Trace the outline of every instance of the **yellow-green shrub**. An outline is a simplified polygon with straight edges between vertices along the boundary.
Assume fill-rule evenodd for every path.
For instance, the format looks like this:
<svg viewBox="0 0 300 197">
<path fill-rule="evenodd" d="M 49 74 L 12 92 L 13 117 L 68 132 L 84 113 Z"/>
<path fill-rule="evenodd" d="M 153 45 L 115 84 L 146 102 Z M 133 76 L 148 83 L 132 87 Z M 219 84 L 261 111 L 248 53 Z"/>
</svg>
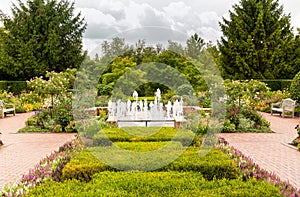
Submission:
<svg viewBox="0 0 300 197">
<path fill-rule="evenodd" d="M 67 164 L 64 168 L 62 172 L 62 175 L 63 179 L 77 179 L 83 181 L 90 181 L 93 174 L 110 169 L 107 165 L 103 163 L 95 157 L 92 153 L 85 149 L 81 152 Z"/>
<path fill-rule="evenodd" d="M 245 182 L 239 179 L 233 180 L 226 179 L 209 181 L 205 180 L 200 173 L 190 172 L 103 172 L 94 175 L 92 180 L 88 183 L 84 183 L 77 180 L 69 180 L 63 183 L 49 182 L 33 189 L 27 196 L 42 196 L 46 197 L 67 196 L 86 196 L 90 197 L 97 196 L 160 196 L 164 197 L 167 196 L 207 196 L 211 197 L 220 196 L 236 197 L 245 196 L 253 197 L 262 196 L 269 196 L 276 197 L 281 196 L 278 189 L 264 181 L 257 181 L 252 179 Z"/>
</svg>

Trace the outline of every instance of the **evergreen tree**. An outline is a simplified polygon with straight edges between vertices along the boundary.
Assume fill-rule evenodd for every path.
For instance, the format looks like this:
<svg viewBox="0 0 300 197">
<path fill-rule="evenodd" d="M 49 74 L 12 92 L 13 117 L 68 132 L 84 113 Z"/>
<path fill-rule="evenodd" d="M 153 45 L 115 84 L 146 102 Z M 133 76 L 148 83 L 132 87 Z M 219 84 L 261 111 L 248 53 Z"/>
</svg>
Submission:
<svg viewBox="0 0 300 197">
<path fill-rule="evenodd" d="M 221 53 L 220 62 L 220 67 L 223 77 L 233 79 L 263 79 L 286 78 L 291 78 L 290 73 L 293 69 L 291 51 L 294 38 L 290 24 L 290 15 L 285 15 L 283 12 L 283 6 L 279 5 L 278 0 L 241 0 L 240 3 L 233 6 L 233 11 L 230 11 L 230 20 L 223 18 L 223 23 L 219 23 L 223 34 L 218 44 Z"/>
<path fill-rule="evenodd" d="M 0 69 L 5 75 L 7 80 L 22 80 L 29 79 L 35 76 L 45 75 L 46 71 L 54 71 L 58 72 L 66 70 L 68 68 L 76 68 L 80 66 L 86 54 L 82 49 L 82 35 L 86 28 L 86 24 L 79 14 L 73 16 L 74 8 L 74 3 L 70 3 L 66 0 L 28 0 L 25 5 L 22 1 L 18 0 L 18 6 L 14 4 L 11 9 L 13 16 L 9 17 L 2 14 L 1 19 L 3 22 L 5 31 L 1 31 L 0 36 L 3 42 L 2 45 L 4 51 L 9 60 L 4 63 Z"/>
<path fill-rule="evenodd" d="M 197 34 L 196 33 L 190 37 L 186 42 L 186 55 L 191 58 L 195 59 L 199 59 L 199 57 L 202 51 L 205 44 L 204 40 Z"/>
<path fill-rule="evenodd" d="M 293 69 L 291 73 L 291 78 L 294 78 L 297 73 L 300 72 L 300 28 L 297 29 L 298 32 L 296 36 L 294 41 L 294 45 L 290 46 L 292 47 L 291 53 L 293 61 Z"/>
</svg>

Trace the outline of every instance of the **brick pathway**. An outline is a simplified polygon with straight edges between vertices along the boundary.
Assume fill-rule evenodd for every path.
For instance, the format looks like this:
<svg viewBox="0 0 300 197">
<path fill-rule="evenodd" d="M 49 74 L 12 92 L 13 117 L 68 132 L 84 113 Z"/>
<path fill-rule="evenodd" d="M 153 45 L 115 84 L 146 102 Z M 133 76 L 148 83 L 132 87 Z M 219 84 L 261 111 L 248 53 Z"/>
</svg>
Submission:
<svg viewBox="0 0 300 197">
<path fill-rule="evenodd" d="M 299 189 L 300 189 L 300 152 L 296 149 L 288 144 L 297 137 L 297 133 L 294 127 L 298 124 L 300 124 L 299 118 L 282 118 L 278 116 L 272 116 L 266 113 L 261 113 L 263 117 L 271 123 L 271 128 L 275 133 L 266 134 L 262 133 L 243 133 L 227 134 L 223 133 L 218 135 L 225 138 L 228 141 L 230 145 L 241 151 L 246 155 L 254 160 L 254 162 L 264 169 L 274 173 L 278 175 L 282 180 L 289 181 L 293 185 Z"/>
<path fill-rule="evenodd" d="M 259 165 L 263 168 L 278 175 L 283 180 L 288 181 L 299 189 L 300 189 L 300 152 L 288 145 L 297 135 L 296 130 L 293 128 L 300 123 L 299 118 L 281 118 L 277 116 L 272 116 L 266 113 L 262 113 L 263 117 L 271 122 L 271 128 L 275 133 L 268 134 L 260 133 L 247 133 L 225 134 L 219 134 L 220 136 L 225 138 L 231 145 L 238 149 L 251 158 Z M 31 112 L 26 114 L 18 114 L 14 117 L 10 116 L 0 120 L 0 130 L 2 134 L 0 137 L 5 145 L 0 148 L 0 192 L 5 184 L 18 180 L 22 174 L 26 174 L 30 168 L 32 168 L 43 158 L 50 154 L 60 146 L 74 137 L 74 134 L 16 134 L 17 130 L 25 126 L 24 121 L 33 114 Z"/>
<path fill-rule="evenodd" d="M 24 114 L 18 114 L 14 117 L 9 115 L 3 119 L 0 119 L 0 131 L 1 133 L 0 138 L 3 142 L 4 146 L 0 147 L 0 192 L 6 184 L 16 181 L 20 179 L 22 175 L 28 173 L 29 169 L 33 168 L 40 160 L 51 154 L 52 151 L 58 150 L 59 147 L 73 138 L 75 134 L 17 134 L 16 132 L 21 128 L 25 127 L 25 120 L 34 113 L 28 113 Z"/>
</svg>

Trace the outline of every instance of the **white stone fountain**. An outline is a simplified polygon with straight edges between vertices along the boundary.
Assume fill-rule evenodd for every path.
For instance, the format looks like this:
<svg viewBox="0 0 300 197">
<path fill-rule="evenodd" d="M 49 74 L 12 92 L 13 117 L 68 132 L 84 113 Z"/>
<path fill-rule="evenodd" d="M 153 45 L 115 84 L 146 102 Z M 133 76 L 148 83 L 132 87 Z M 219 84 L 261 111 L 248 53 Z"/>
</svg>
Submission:
<svg viewBox="0 0 300 197">
<path fill-rule="evenodd" d="M 142 122 L 142 124 L 146 124 L 147 127 L 149 122 L 154 126 L 172 126 L 176 127 L 176 122 L 184 122 L 183 109 L 183 100 L 177 100 L 172 104 L 169 100 L 165 107 L 161 101 L 161 92 L 159 88 L 155 93 L 155 100 L 149 103 L 146 98 L 144 101 L 138 99 L 138 93 L 134 90 L 133 95 L 134 101 L 121 102 L 120 100 L 114 102 L 110 100 L 108 103 L 108 108 L 109 116 L 107 122 L 113 122 L 118 123 L 119 127 L 126 126 L 140 126 Z"/>
</svg>

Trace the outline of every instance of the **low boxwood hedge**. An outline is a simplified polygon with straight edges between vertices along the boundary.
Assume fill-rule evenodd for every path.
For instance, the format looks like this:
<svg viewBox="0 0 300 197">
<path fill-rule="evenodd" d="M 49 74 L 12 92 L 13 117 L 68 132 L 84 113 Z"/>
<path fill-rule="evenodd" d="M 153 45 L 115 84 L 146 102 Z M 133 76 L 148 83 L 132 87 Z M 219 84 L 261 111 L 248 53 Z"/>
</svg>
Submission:
<svg viewBox="0 0 300 197">
<path fill-rule="evenodd" d="M 115 142 L 114 144 L 121 148 L 131 151 L 138 152 L 146 152 L 156 150 L 161 148 L 165 146 L 168 142 Z"/>
<path fill-rule="evenodd" d="M 195 136 L 193 132 L 189 130 L 177 130 L 173 128 L 169 127 L 163 127 L 159 129 L 152 127 L 127 127 L 123 129 L 121 128 L 106 128 L 102 129 L 99 133 L 93 136 L 93 146 L 111 146 L 113 142 L 140 142 L 138 141 L 147 142 L 170 141 L 172 140 L 181 142 L 185 146 L 189 145 L 194 141 L 190 140 Z"/>
<path fill-rule="evenodd" d="M 188 171 L 201 172 L 204 178 L 211 180 L 215 178 L 220 179 L 224 178 L 233 179 L 238 177 L 238 170 L 233 160 L 219 150 L 213 149 L 207 154 L 201 158 L 199 155 L 199 148 L 189 147 L 183 154 L 174 161 L 168 165 L 155 171 Z M 95 157 L 96 154 L 99 159 L 106 155 L 97 155 L 97 148 L 91 148 L 92 154 L 90 151 L 86 150 L 80 153 L 67 164 L 63 170 L 63 179 L 75 179 L 87 181 L 91 180 L 92 175 L 98 172 L 105 171 L 117 171 L 117 169 L 110 167 Z M 163 145 L 161 142 L 156 144 L 153 142 L 149 144 L 145 142 L 138 142 L 134 143 L 119 143 L 115 144 L 120 146 L 129 150 L 140 151 L 144 152 L 153 150 L 155 148 Z M 143 164 L 143 162 L 147 164 L 147 162 L 143 161 L 133 161 L 132 166 L 126 166 L 130 160 L 130 151 L 124 159 L 124 156 L 119 158 L 115 160 L 113 166 L 118 166 L 118 169 L 125 169 L 130 170 L 135 167 Z M 152 165 L 151 161 L 149 161 L 148 165 Z M 172 154 L 170 151 L 165 154 Z M 164 158 L 157 158 L 158 162 L 159 160 Z M 101 149 L 98 153 L 102 153 Z M 146 170 L 148 166 L 144 167 Z M 176 146 L 176 143 L 173 145 Z"/>
<path fill-rule="evenodd" d="M 199 148 L 189 147 L 180 157 L 170 164 L 159 170 L 168 171 L 170 170 L 175 171 L 192 171 L 201 172 L 204 178 L 208 180 L 227 178 L 228 179 L 234 179 L 238 177 L 238 170 L 234 162 L 228 155 L 224 154 L 219 150 L 215 149 L 210 150 L 205 156 L 199 156 Z"/>
<path fill-rule="evenodd" d="M 76 179 L 82 181 L 86 181 L 86 182 L 91 180 L 92 175 L 98 172 L 109 170 L 113 170 L 110 167 L 99 160 L 89 151 L 85 148 L 84 150 L 74 157 L 64 168 L 62 172 L 62 179 L 66 180 L 67 179 Z"/>
<path fill-rule="evenodd" d="M 226 196 L 230 197 L 251 196 L 255 197 L 260 196 L 270 196 L 274 197 L 281 196 L 278 189 L 264 181 L 258 181 L 251 179 L 245 182 L 239 179 L 231 180 L 226 179 L 209 181 L 205 180 L 200 173 L 192 172 L 102 172 L 94 175 L 92 180 L 88 183 L 81 182 L 77 180 L 69 180 L 62 183 L 56 182 L 49 182 L 35 188 L 29 192 L 27 196 L 56 196 L 87 196 L 91 197 L 96 196 L 212 196 Z"/>
</svg>

